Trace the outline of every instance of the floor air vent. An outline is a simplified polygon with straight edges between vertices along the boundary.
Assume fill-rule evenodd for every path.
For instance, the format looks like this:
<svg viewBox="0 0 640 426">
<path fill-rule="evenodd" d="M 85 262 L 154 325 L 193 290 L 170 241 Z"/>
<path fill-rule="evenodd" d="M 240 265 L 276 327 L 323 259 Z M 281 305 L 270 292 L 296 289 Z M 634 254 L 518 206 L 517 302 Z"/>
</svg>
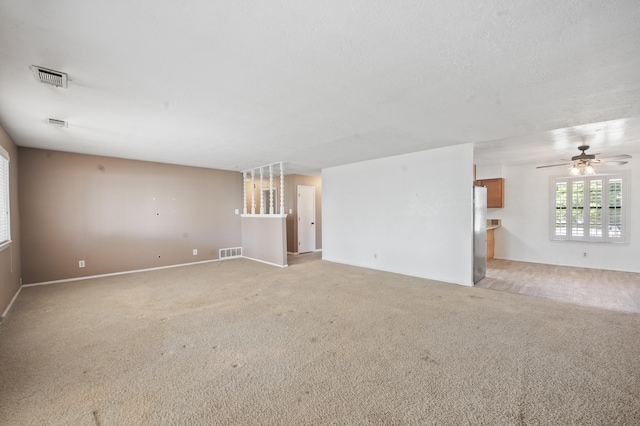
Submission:
<svg viewBox="0 0 640 426">
<path fill-rule="evenodd" d="M 220 249 L 219 252 L 219 258 L 221 259 L 230 258 L 241 257 L 242 255 L 242 247 L 238 247 L 234 248 L 230 248 Z"/>
<path fill-rule="evenodd" d="M 57 71 L 33 65 L 31 68 L 33 72 L 36 79 L 37 80 L 43 83 L 53 85 L 53 86 L 67 88 L 67 74 Z"/>
</svg>

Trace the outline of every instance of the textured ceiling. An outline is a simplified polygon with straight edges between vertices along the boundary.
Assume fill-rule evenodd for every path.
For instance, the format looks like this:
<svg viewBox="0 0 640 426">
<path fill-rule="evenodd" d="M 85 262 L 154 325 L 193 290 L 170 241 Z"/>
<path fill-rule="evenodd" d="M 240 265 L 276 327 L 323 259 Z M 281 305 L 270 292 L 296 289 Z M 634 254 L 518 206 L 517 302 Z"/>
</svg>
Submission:
<svg viewBox="0 0 640 426">
<path fill-rule="evenodd" d="M 0 1 L 0 122 L 19 146 L 32 147 L 232 170 L 238 170 L 283 160 L 289 172 L 318 173 L 320 168 L 461 143 L 474 143 L 479 164 L 521 162 L 527 152 L 539 162 L 551 161 L 580 145 L 575 135 L 593 131 L 584 125 L 612 121 L 602 131 L 623 123 L 627 131 L 617 146 L 613 137 L 600 137 L 609 145 L 590 144 L 601 153 L 619 154 L 621 149 L 640 153 L 640 24 L 640 1 L 537 0 L 431 1 L 305 1 L 295 0 L 239 1 L 112 0 L 107 2 L 72 0 L 51 2 L 6 0 Z M 71 80 L 66 90 L 37 83 L 28 66 L 38 65 L 66 72 Z M 48 117 L 69 121 L 69 128 L 56 128 L 45 124 Z"/>
</svg>

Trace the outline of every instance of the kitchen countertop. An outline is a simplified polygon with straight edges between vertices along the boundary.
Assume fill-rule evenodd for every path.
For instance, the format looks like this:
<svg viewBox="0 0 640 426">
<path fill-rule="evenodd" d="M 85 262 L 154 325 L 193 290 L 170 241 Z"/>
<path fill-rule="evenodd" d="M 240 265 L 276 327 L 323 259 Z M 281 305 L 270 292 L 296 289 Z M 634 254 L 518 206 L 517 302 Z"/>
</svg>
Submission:
<svg viewBox="0 0 640 426">
<path fill-rule="evenodd" d="M 496 229 L 500 227 L 501 227 L 501 220 L 499 219 L 487 219 L 487 231 L 490 230 Z"/>
</svg>

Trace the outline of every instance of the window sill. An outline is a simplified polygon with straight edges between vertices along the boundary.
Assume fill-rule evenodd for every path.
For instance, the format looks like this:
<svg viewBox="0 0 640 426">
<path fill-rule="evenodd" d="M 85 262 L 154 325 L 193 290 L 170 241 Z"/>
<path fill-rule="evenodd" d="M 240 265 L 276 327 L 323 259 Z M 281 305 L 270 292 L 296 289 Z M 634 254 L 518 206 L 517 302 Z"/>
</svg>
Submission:
<svg viewBox="0 0 640 426">
<path fill-rule="evenodd" d="M 288 214 L 241 214 L 241 217 L 246 218 L 244 217 L 255 218 L 286 218 Z"/>
<path fill-rule="evenodd" d="M 581 240 L 577 240 L 557 238 L 550 238 L 551 241 L 558 242 L 577 243 L 592 244 L 615 245 L 627 245 L 630 243 L 629 242 L 625 240 L 611 241 L 597 241 Z"/>
<path fill-rule="evenodd" d="M 12 241 L 10 240 L 0 244 L 0 252 L 11 246 Z"/>
</svg>

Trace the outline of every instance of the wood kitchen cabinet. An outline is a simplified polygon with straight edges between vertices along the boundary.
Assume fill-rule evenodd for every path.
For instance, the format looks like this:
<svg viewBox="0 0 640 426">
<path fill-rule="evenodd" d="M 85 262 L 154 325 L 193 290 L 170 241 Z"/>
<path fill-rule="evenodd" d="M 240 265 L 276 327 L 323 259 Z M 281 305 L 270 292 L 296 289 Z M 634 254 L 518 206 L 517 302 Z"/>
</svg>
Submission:
<svg viewBox="0 0 640 426">
<path fill-rule="evenodd" d="M 474 181 L 474 185 L 479 186 L 485 186 L 487 189 L 487 208 L 504 208 L 504 178 L 495 178 L 491 179 L 478 180 Z"/>
<path fill-rule="evenodd" d="M 495 248 L 495 240 L 494 229 L 489 229 L 491 230 L 487 230 L 486 256 L 487 259 L 492 259 L 494 258 Z"/>
</svg>

